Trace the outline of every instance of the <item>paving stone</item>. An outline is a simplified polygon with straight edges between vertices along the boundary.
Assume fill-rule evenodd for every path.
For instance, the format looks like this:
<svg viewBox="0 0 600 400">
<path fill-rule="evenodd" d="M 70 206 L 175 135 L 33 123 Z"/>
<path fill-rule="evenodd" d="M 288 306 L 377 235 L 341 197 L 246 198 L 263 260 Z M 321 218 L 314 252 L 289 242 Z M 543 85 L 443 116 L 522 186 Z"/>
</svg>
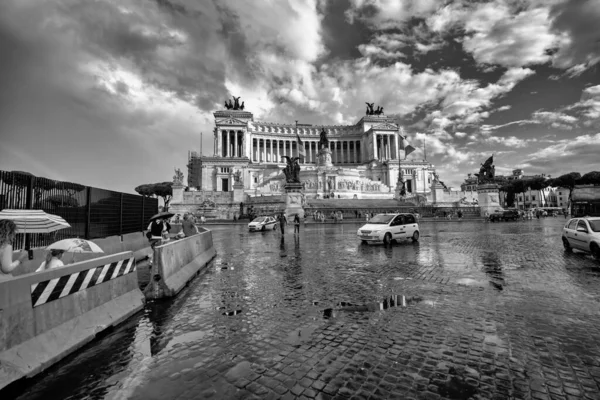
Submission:
<svg viewBox="0 0 600 400">
<path fill-rule="evenodd" d="M 283 242 L 271 233 L 250 235 L 243 226 L 218 227 L 213 233 L 218 255 L 208 268 L 172 301 L 146 305 L 146 312 L 114 330 L 119 340 L 107 336 L 60 366 L 60 380 L 53 369 L 21 393 L 21 400 L 38 395 L 45 398 L 79 398 L 106 391 L 130 378 L 147 383 L 134 389 L 131 399 L 151 398 L 160 392 L 164 398 L 192 398 L 205 392 L 215 398 L 265 397 L 288 398 L 324 398 L 364 395 L 393 398 L 426 396 L 427 392 L 447 398 L 460 398 L 461 391 L 486 400 L 496 397 L 548 399 L 572 397 L 594 399 L 600 382 L 600 352 L 596 338 L 600 336 L 600 318 L 597 313 L 600 284 L 596 261 L 579 253 L 565 254 L 559 245 L 563 221 L 558 218 L 495 224 L 476 222 L 428 222 L 421 225 L 422 236 L 417 246 L 405 242 L 390 247 L 346 245 L 355 240 L 355 229 L 343 224 L 324 230 L 320 224 L 303 228 L 299 241 L 288 235 Z M 405 306 L 379 310 L 379 302 L 393 294 L 422 300 Z M 358 307 L 373 304 L 372 311 L 348 311 L 341 302 Z M 94 365 L 90 380 L 79 379 L 87 365 Z M 131 353 L 148 348 L 151 354 L 136 358 Z M 325 309 L 338 308 L 336 315 L 324 318 Z M 243 310 L 234 316 L 223 315 L 220 310 Z M 196 339 L 168 345 L 188 336 Z M 145 357 L 146 373 L 138 373 Z M 272 257 L 283 252 L 289 257 Z"/>
</svg>

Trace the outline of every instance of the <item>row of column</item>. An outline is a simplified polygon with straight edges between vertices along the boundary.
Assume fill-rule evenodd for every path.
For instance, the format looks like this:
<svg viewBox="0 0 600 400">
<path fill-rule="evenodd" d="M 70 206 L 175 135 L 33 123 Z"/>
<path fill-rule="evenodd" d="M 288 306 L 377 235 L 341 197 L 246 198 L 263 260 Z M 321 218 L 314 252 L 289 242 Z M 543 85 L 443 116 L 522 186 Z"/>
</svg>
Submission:
<svg viewBox="0 0 600 400">
<path fill-rule="evenodd" d="M 398 159 L 399 157 L 398 144 L 395 135 L 385 134 L 380 134 L 374 136 L 374 158 L 380 160 Z"/>
<path fill-rule="evenodd" d="M 252 162 L 282 163 L 281 157 L 284 156 L 294 157 L 298 156 L 298 144 L 296 140 L 266 139 L 253 139 L 252 148 Z M 332 153 L 332 163 L 360 163 L 362 158 L 361 151 L 360 140 L 355 141 L 329 141 L 329 148 Z M 306 156 L 300 162 L 303 164 L 316 164 L 319 150 L 319 141 L 310 141 L 304 140 L 303 144 Z"/>
<path fill-rule="evenodd" d="M 245 146 L 245 136 L 243 131 L 234 131 L 230 130 L 226 131 L 224 130 L 216 137 L 215 144 L 215 154 L 216 154 L 222 157 L 245 157 L 245 152 L 244 150 Z"/>
<path fill-rule="evenodd" d="M 265 139 L 253 139 L 252 154 L 252 160 L 256 162 L 266 162 L 279 163 L 281 155 L 297 156 L 297 140 Z M 223 130 L 217 137 L 215 143 L 215 153 L 222 157 L 245 157 L 245 136 L 243 131 Z M 329 141 L 329 147 L 332 152 L 332 162 L 337 163 L 360 163 L 363 158 L 360 147 L 360 140 L 354 141 Z M 383 134 L 374 135 L 374 158 L 382 160 L 399 158 L 398 144 L 395 135 Z M 306 157 L 302 163 L 316 163 L 318 151 L 318 141 L 312 141 L 304 140 Z"/>
</svg>

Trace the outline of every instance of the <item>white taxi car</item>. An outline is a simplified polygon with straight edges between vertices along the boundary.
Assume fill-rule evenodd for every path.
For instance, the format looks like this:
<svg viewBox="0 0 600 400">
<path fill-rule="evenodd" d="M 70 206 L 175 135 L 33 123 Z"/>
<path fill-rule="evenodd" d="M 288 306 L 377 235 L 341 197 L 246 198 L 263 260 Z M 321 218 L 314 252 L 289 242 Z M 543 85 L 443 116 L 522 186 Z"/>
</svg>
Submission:
<svg viewBox="0 0 600 400">
<path fill-rule="evenodd" d="M 259 231 L 272 230 L 276 230 L 277 225 L 277 221 L 274 217 L 266 216 L 261 216 L 256 218 L 248 224 L 249 231 Z"/>
<path fill-rule="evenodd" d="M 600 260 L 600 217 L 584 217 L 580 218 L 574 218 L 569 220 L 563 229 L 562 238 L 563 244 L 565 251 L 570 252 L 575 249 L 584 251 L 593 255 L 595 259 Z"/>
<path fill-rule="evenodd" d="M 419 238 L 419 226 L 414 215 L 406 213 L 398 214 L 379 214 L 370 219 L 368 223 L 361 227 L 357 232 L 358 238 L 364 243 L 380 243 L 389 244 L 393 241 L 410 238 L 416 242 Z"/>
</svg>

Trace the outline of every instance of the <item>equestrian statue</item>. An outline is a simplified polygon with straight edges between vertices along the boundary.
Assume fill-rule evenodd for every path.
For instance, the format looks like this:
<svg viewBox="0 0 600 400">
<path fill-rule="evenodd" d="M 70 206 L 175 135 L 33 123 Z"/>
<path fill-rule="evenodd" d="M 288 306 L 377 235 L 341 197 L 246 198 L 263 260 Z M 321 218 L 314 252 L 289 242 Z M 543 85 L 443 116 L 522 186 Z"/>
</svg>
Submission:
<svg viewBox="0 0 600 400">
<path fill-rule="evenodd" d="M 286 183 L 300 183 L 300 167 L 299 163 L 300 157 L 294 157 L 292 158 L 285 155 L 281 157 L 286 160 L 286 166 L 283 170 L 286 178 Z"/>
</svg>

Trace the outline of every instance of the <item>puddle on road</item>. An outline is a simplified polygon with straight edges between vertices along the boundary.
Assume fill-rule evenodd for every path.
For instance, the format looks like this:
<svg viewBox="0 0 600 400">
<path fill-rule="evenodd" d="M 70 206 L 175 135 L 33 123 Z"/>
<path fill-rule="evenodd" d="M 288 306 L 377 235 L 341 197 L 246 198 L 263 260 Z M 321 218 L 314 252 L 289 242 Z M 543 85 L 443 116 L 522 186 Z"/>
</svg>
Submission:
<svg viewBox="0 0 600 400">
<path fill-rule="evenodd" d="M 444 397 L 451 399 L 468 399 L 475 395 L 477 391 L 475 387 L 470 385 L 466 383 L 466 381 L 455 376 L 452 376 L 448 382 L 443 385 L 438 385 L 438 394 Z"/>
<path fill-rule="evenodd" d="M 336 318 L 340 312 L 373 312 L 386 310 L 390 308 L 401 307 L 406 307 L 412 304 L 416 304 L 423 301 L 423 298 L 419 296 L 415 296 L 409 297 L 401 295 L 392 295 L 379 302 L 374 302 L 363 304 L 355 304 L 343 301 L 338 303 L 335 307 L 324 309 L 322 313 L 324 319 Z M 433 306 L 437 303 L 433 301 L 427 301 L 424 303 Z M 313 304 L 318 304 L 318 302 L 313 302 Z"/>
<path fill-rule="evenodd" d="M 461 278 L 454 281 L 460 285 L 479 287 L 485 287 L 490 286 L 496 290 L 501 291 L 503 290 L 503 286 L 500 282 L 493 280 L 481 280 L 470 278 Z"/>
<path fill-rule="evenodd" d="M 230 381 L 234 381 L 240 378 L 242 378 L 252 373 L 251 363 L 247 361 L 242 361 L 233 367 L 226 373 L 225 378 Z"/>
<path fill-rule="evenodd" d="M 176 345 L 191 342 L 195 342 L 200 340 L 206 337 L 210 332 L 208 331 L 192 331 L 172 338 L 168 343 L 165 349 L 168 350 L 172 348 Z"/>
<path fill-rule="evenodd" d="M 222 315 L 229 316 L 234 316 L 239 314 L 242 313 L 242 309 L 235 309 L 237 310 L 226 311 L 222 313 Z"/>
<path fill-rule="evenodd" d="M 304 343 L 309 341 L 311 336 L 317 328 L 317 326 L 308 326 L 301 328 L 297 329 L 289 333 L 285 341 L 289 344 L 295 346 L 299 346 Z"/>
</svg>

